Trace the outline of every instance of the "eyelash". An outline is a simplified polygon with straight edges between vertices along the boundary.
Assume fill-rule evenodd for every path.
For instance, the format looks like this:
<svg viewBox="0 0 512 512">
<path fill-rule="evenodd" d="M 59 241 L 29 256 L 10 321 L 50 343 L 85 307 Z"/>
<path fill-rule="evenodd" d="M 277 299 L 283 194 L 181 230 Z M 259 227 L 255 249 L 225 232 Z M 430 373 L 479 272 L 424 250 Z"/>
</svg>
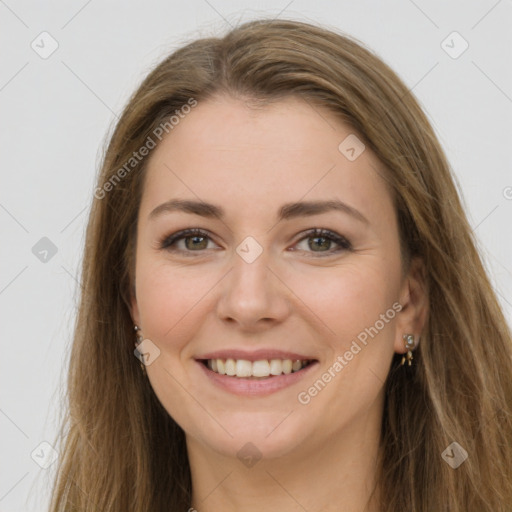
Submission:
<svg viewBox="0 0 512 512">
<path fill-rule="evenodd" d="M 165 237 L 160 241 L 159 246 L 160 249 L 172 252 L 181 252 L 189 256 L 193 255 L 189 253 L 199 252 L 197 253 L 204 252 L 206 249 L 194 251 L 178 249 L 171 247 L 177 242 L 186 238 L 191 238 L 195 236 L 211 239 L 208 232 L 198 228 L 193 228 L 180 231 Z M 333 251 L 325 251 L 326 256 L 332 255 L 345 250 L 352 251 L 352 246 L 349 240 L 327 229 L 314 228 L 303 233 L 303 237 L 296 242 L 298 243 L 309 238 L 320 237 L 334 242 L 339 245 L 339 248 Z M 321 250 L 318 254 L 323 257 Z M 314 253 L 314 251 L 305 251 Z"/>
</svg>

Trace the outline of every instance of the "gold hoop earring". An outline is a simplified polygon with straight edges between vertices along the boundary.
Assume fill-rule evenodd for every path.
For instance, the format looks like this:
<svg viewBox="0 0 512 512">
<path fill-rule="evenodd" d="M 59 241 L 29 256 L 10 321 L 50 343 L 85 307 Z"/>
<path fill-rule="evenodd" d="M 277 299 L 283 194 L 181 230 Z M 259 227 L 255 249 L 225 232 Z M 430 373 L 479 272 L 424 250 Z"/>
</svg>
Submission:
<svg viewBox="0 0 512 512">
<path fill-rule="evenodd" d="M 411 361 L 413 360 L 413 356 L 412 351 L 414 349 L 415 345 L 414 335 L 410 334 L 404 334 L 403 337 L 404 343 L 407 350 L 407 353 L 403 355 L 400 365 L 403 366 L 407 360 L 407 365 L 411 367 Z"/>
<path fill-rule="evenodd" d="M 139 360 L 143 375 L 147 377 L 147 374 L 145 366 L 143 362 L 142 361 L 142 355 L 138 350 L 137 348 L 139 344 L 143 341 L 143 336 L 138 332 L 142 330 L 139 326 L 135 325 L 134 324 L 134 329 L 136 333 L 136 337 L 135 348 L 134 354 Z"/>
</svg>

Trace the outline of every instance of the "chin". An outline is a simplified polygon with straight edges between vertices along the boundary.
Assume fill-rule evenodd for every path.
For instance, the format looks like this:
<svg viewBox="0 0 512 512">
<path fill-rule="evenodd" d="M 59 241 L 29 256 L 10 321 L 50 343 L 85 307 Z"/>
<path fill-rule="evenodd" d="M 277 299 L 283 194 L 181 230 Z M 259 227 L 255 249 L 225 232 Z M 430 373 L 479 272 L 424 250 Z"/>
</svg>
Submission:
<svg viewBox="0 0 512 512">
<path fill-rule="evenodd" d="M 213 429 L 210 424 L 201 423 L 206 428 L 199 430 L 196 426 L 190 434 L 212 450 L 224 456 L 242 460 L 246 457 L 269 459 L 280 458 L 295 452 L 299 446 L 303 446 L 309 435 L 310 430 L 300 410 L 287 410 L 282 409 L 274 411 L 239 412 L 228 415 L 219 415 L 215 416 L 221 424 L 226 426 L 228 433 L 216 423 L 217 427 Z"/>
</svg>

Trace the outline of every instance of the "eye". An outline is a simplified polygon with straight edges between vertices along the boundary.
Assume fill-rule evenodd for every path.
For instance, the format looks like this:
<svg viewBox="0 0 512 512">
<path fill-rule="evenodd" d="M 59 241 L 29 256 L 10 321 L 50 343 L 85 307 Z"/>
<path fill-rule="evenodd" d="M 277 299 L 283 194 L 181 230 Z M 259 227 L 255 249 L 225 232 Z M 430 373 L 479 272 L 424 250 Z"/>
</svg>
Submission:
<svg viewBox="0 0 512 512">
<path fill-rule="evenodd" d="M 299 244 L 304 241 L 307 241 L 307 247 L 312 251 L 307 251 L 305 252 L 323 253 L 327 253 L 327 255 L 337 253 L 343 250 L 352 250 L 352 245 L 346 238 L 331 231 L 324 229 L 315 228 L 305 233 L 305 236 L 299 240 Z M 331 249 L 333 243 L 339 246 L 334 250 Z M 298 249 L 302 251 L 306 249 Z"/>
<path fill-rule="evenodd" d="M 177 232 L 165 237 L 159 244 L 159 248 L 174 252 L 180 252 L 185 254 L 195 252 L 202 252 L 208 248 L 208 242 L 212 241 L 208 232 L 198 228 L 192 228 Z M 300 251 L 306 252 L 334 254 L 346 250 L 352 250 L 351 243 L 344 237 L 334 232 L 324 229 L 315 228 L 306 232 L 296 245 L 306 241 L 309 249 L 299 248 Z M 331 249 L 333 243 L 339 247 L 334 250 Z M 184 246 L 179 245 L 183 240 Z M 292 247 L 292 251 L 298 250 Z"/>
<path fill-rule="evenodd" d="M 166 237 L 160 242 L 160 248 L 169 250 L 169 251 L 192 252 L 200 251 L 204 249 L 207 249 L 208 241 L 211 241 L 209 235 L 206 231 L 196 228 L 192 229 L 188 229 L 177 232 Z M 183 239 L 185 243 L 185 248 L 178 247 L 179 244 Z"/>
</svg>

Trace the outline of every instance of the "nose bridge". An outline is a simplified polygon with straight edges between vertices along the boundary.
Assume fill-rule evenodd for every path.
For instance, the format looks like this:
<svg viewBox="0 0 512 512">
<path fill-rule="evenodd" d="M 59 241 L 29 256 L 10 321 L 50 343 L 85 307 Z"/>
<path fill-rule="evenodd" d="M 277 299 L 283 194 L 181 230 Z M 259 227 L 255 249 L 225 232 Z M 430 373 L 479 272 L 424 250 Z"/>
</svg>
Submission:
<svg viewBox="0 0 512 512">
<path fill-rule="evenodd" d="M 270 250 L 262 246 L 253 239 L 245 239 L 237 248 L 232 257 L 232 269 L 226 277 L 218 307 L 218 313 L 221 318 L 234 320 L 244 327 L 254 326 L 264 319 L 282 320 L 288 311 L 287 302 L 283 287 L 279 285 L 279 280 L 269 268 L 273 265 L 270 259 Z"/>
<path fill-rule="evenodd" d="M 248 292 L 252 291 L 255 294 L 266 293 L 270 283 L 268 277 L 269 271 L 268 267 L 270 263 L 269 258 L 270 250 L 262 248 L 259 250 L 244 241 L 237 249 L 233 257 L 233 267 L 231 279 L 232 280 L 231 287 L 236 286 Z"/>
</svg>

